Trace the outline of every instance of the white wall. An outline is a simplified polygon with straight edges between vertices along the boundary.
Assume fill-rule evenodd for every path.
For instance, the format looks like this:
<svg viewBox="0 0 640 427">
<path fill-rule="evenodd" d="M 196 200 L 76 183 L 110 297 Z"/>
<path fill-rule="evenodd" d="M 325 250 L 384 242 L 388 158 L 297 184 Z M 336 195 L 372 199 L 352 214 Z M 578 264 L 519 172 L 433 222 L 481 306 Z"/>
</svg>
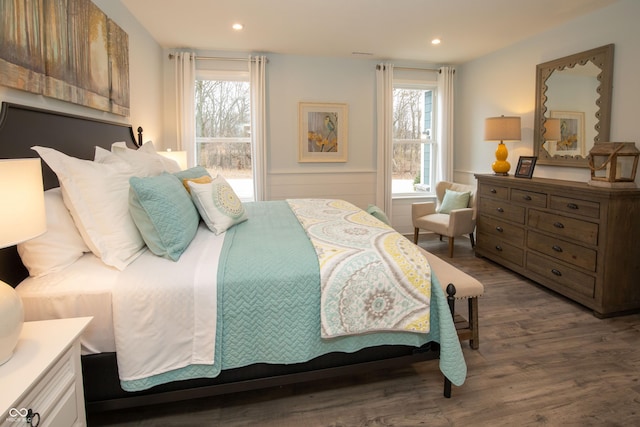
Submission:
<svg viewBox="0 0 640 427">
<path fill-rule="evenodd" d="M 119 1 L 107 0 L 92 0 L 96 5 L 128 34 L 129 42 L 130 107 L 130 117 L 125 117 L 46 97 L 5 87 L 0 84 L 0 101 L 10 102 L 90 117 L 122 123 L 131 123 L 134 127 L 134 131 L 139 126 L 143 126 L 146 139 L 152 139 L 160 134 L 159 130 L 162 122 L 163 100 L 162 73 L 162 50 L 146 31 Z"/>
<path fill-rule="evenodd" d="M 483 141 L 485 117 L 501 115 L 520 115 L 522 119 L 522 142 L 508 143 L 509 161 L 514 169 L 519 157 L 523 155 L 533 155 L 533 129 L 535 102 L 535 73 L 537 64 L 611 43 L 615 44 L 611 128 L 610 141 L 633 141 L 640 148 L 640 131 L 637 125 L 637 108 L 640 91 L 637 71 L 640 67 L 640 27 L 637 21 L 640 16 L 640 2 L 635 0 L 623 0 L 606 8 L 575 20 L 510 47 L 457 67 L 456 77 L 455 136 L 456 152 L 454 166 L 456 170 L 456 178 L 464 182 L 474 182 L 473 173 L 492 173 L 491 164 L 494 160 L 495 143 Z M 589 181 L 589 169 L 537 165 L 533 176 L 581 181 Z M 640 176 L 636 176 L 636 183 L 640 185 Z"/>
<path fill-rule="evenodd" d="M 267 79 L 267 185 L 266 198 L 271 200 L 310 197 L 341 198 L 364 208 L 369 204 L 375 204 L 376 191 L 376 153 L 375 132 L 376 94 L 375 69 L 377 61 L 362 59 L 337 58 L 268 54 Z M 343 163 L 298 163 L 298 102 L 345 103 L 348 107 L 348 161 Z M 175 115 L 173 86 L 174 66 L 167 50 L 165 54 L 166 126 L 163 136 L 164 146 L 168 148 L 176 147 Z M 197 56 L 247 58 L 248 54 L 211 51 L 197 51 Z M 402 65 L 432 68 L 432 64 L 412 64 Z M 220 61 L 221 66 L 238 68 L 238 61 L 225 65 Z M 202 67 L 210 61 L 206 60 L 197 67 Z"/>
</svg>

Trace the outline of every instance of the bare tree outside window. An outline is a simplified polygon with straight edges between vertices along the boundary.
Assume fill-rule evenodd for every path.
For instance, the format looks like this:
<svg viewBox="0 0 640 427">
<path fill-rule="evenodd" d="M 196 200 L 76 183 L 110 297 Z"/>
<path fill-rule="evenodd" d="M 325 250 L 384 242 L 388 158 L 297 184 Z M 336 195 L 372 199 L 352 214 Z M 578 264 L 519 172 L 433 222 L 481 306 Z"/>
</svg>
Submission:
<svg viewBox="0 0 640 427">
<path fill-rule="evenodd" d="M 198 165 L 206 167 L 215 174 L 219 173 L 226 178 L 252 178 L 252 165 L 250 131 L 251 118 L 250 99 L 250 83 L 245 81 L 197 80 L 195 85 L 196 97 L 196 124 L 197 158 Z"/>
<path fill-rule="evenodd" d="M 432 97 L 432 90 L 408 88 L 394 88 L 393 95 L 394 99 L 393 114 L 393 164 L 392 177 L 394 193 L 410 193 L 419 189 L 423 191 L 430 188 L 431 152 L 430 137 L 431 133 Z"/>
</svg>

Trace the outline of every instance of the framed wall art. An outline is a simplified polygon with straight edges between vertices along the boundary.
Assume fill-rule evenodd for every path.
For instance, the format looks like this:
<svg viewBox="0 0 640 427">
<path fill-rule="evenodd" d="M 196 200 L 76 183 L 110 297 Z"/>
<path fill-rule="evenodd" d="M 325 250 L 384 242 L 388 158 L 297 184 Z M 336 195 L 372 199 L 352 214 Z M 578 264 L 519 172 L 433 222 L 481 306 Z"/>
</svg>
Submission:
<svg viewBox="0 0 640 427">
<path fill-rule="evenodd" d="M 585 116 L 585 112 L 563 111 L 550 111 L 550 118 L 556 118 L 560 120 L 560 140 L 553 142 L 550 147 L 550 155 L 571 156 L 575 156 L 586 157 L 585 130 L 584 131 Z"/>
<path fill-rule="evenodd" d="M 129 65 L 129 43 L 127 33 L 90 0 L 68 1 L 0 1 L 0 16 L 5 17 L 14 24 L 0 26 L 0 84 L 13 88 L 128 117 L 130 110 Z"/>
<path fill-rule="evenodd" d="M 348 137 L 348 104 L 330 103 L 316 103 L 300 102 L 298 107 L 299 113 L 299 135 L 298 162 L 347 162 Z"/>
</svg>

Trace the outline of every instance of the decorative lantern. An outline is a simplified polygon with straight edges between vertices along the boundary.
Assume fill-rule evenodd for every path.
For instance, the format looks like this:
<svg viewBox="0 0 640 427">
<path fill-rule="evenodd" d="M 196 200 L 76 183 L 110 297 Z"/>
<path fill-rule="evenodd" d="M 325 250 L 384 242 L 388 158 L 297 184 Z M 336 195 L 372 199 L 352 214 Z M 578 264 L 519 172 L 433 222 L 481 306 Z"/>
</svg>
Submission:
<svg viewBox="0 0 640 427">
<path fill-rule="evenodd" d="M 640 153 L 633 142 L 596 142 L 589 153 L 589 163 L 591 171 L 591 179 L 588 183 L 593 186 L 608 187 L 636 188 L 635 179 Z"/>
</svg>

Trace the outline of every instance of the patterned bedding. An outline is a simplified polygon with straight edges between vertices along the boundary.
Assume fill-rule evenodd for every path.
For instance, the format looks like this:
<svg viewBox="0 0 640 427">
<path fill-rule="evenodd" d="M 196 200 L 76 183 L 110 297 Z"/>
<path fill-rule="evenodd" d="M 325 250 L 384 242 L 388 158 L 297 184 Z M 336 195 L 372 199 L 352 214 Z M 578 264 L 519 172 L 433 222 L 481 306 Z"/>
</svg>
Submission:
<svg viewBox="0 0 640 427">
<path fill-rule="evenodd" d="M 329 352 L 354 352 L 366 347 L 388 344 L 397 345 L 420 346 L 430 341 L 441 343 L 440 370 L 456 385 L 462 385 L 466 376 L 466 367 L 455 329 L 443 293 L 434 276 L 430 304 L 430 331 L 426 333 L 402 332 L 378 332 L 325 339 L 321 338 L 320 313 L 320 269 L 316 252 L 300 223 L 286 201 L 246 203 L 249 220 L 227 230 L 219 260 L 218 277 L 217 329 L 213 364 L 195 364 L 133 381 L 121 381 L 123 389 L 130 391 L 142 390 L 166 382 L 199 377 L 215 377 L 223 370 L 259 363 L 289 364 L 307 361 Z"/>
<path fill-rule="evenodd" d="M 431 284 L 431 273 L 428 263 L 417 247 L 387 225 L 355 206 L 342 200 L 308 199 L 288 200 L 290 206 L 312 242 L 319 260 L 321 279 L 321 336 L 326 338 L 370 332 L 389 331 L 429 332 Z"/>
</svg>

